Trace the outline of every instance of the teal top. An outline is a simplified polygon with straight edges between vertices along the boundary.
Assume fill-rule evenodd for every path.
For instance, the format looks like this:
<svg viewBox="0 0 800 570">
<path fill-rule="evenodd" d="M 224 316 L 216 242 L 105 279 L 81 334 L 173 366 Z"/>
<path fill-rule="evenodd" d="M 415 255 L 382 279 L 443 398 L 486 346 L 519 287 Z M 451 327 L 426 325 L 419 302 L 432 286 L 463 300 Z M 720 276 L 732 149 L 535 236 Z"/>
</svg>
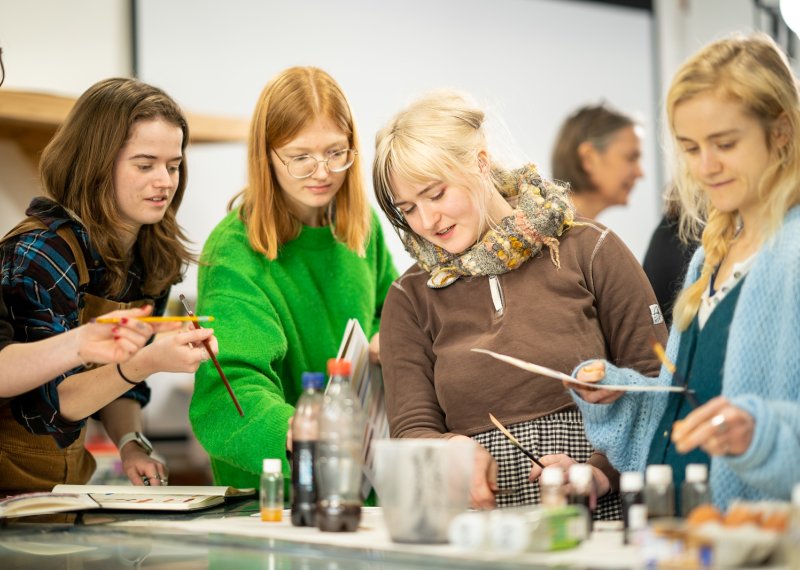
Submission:
<svg viewBox="0 0 800 570">
<path fill-rule="evenodd" d="M 700 328 L 697 315 L 687 330 L 682 334 L 675 365 L 678 373 L 673 378 L 673 384 L 679 384 L 678 378 L 685 379 L 693 392 L 699 406 L 722 393 L 722 374 L 730 327 L 744 279 L 739 281 L 713 310 L 704 326 Z M 693 409 L 688 398 L 683 395 L 673 393 L 668 396 L 666 409 L 652 441 L 647 464 L 671 464 L 676 494 L 676 501 L 679 506 L 681 486 L 685 478 L 686 466 L 692 463 L 711 464 L 710 456 L 699 447 L 686 454 L 679 453 L 671 439 L 671 431 L 675 421 L 684 419 Z"/>
<path fill-rule="evenodd" d="M 240 417 L 212 362 L 208 361 L 198 369 L 189 415 L 196 436 L 209 455 L 216 484 L 240 487 L 257 487 L 263 458 L 282 458 L 285 474 L 290 470 L 284 454 L 289 420 L 294 412 L 294 406 L 302 391 L 301 376 L 304 371 L 325 371 L 327 359 L 335 357 L 348 319 L 357 318 L 368 338 L 378 332 L 383 301 L 390 285 L 397 276 L 377 218 L 374 214 L 365 256 L 361 257 L 336 240 L 330 227 L 304 227 L 298 237 L 283 245 L 274 261 L 251 249 L 238 209 L 226 216 L 212 232 L 204 247 L 199 268 L 197 312 L 216 317 L 213 327 L 219 343 L 218 359 L 245 413 L 245 417 Z"/>
</svg>

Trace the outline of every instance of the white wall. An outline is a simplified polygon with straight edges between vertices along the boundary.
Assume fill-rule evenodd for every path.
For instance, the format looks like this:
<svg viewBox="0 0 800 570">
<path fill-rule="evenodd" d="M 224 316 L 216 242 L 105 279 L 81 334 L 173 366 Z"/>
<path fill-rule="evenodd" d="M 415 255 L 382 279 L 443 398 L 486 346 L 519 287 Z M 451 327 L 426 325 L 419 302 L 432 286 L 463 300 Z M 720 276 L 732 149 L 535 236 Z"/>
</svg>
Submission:
<svg viewBox="0 0 800 570">
<path fill-rule="evenodd" d="M 316 65 L 330 72 L 341 84 L 350 99 L 359 125 L 366 165 L 371 164 L 375 131 L 414 96 L 436 87 L 463 88 L 503 116 L 523 153 L 548 173 L 551 144 L 562 119 L 577 106 L 602 99 L 642 117 L 647 133 L 643 158 L 648 177 L 636 187 L 629 208 L 606 212 L 600 219 L 617 230 L 637 255 L 642 256 L 659 211 L 655 126 L 651 20 L 645 11 L 559 0 L 407 0 L 403 2 L 369 2 L 362 0 L 337 0 L 335 6 L 325 0 L 268 3 L 247 1 L 142 0 L 138 1 L 140 78 L 161 86 L 194 110 L 249 116 L 265 82 L 288 65 Z M 192 211 L 193 237 L 202 242 L 204 232 L 224 215 L 223 205 L 244 183 L 244 148 L 203 166 L 191 155 L 190 203 L 202 195 L 203 207 Z M 399 269 L 412 264 L 388 225 L 392 249 Z M 197 170 L 216 173 L 210 185 Z M 191 13 L 194 25 L 174 25 Z M 189 209 L 184 206 L 181 215 L 187 226 Z"/>
<path fill-rule="evenodd" d="M 31 89 L 76 96 L 98 80 L 113 76 L 127 76 L 131 74 L 131 44 L 129 3 L 124 0 L 40 0 L 32 1 L 0 0 L 0 38 L 6 75 L 2 89 Z M 5 232 L 23 217 L 24 211 L 31 198 L 40 191 L 35 164 L 31 164 L 12 142 L 0 139 L 0 232 Z"/>
</svg>

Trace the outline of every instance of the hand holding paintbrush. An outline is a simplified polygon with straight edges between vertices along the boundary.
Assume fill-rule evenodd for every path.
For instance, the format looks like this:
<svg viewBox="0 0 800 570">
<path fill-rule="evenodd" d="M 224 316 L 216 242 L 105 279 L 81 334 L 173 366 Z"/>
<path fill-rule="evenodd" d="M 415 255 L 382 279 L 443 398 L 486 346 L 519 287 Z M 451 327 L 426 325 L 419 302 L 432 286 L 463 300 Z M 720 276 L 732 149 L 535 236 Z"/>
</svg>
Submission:
<svg viewBox="0 0 800 570">
<path fill-rule="evenodd" d="M 203 343 L 206 350 L 213 362 L 238 412 L 241 417 L 244 417 L 244 413 L 233 391 L 231 386 L 220 365 L 208 341 L 206 339 Z M 189 308 L 188 303 L 184 295 L 180 293 L 179 297 L 189 317 L 195 317 L 193 311 Z M 196 329 L 200 329 L 201 327 L 197 321 L 193 319 L 192 323 Z"/>
</svg>

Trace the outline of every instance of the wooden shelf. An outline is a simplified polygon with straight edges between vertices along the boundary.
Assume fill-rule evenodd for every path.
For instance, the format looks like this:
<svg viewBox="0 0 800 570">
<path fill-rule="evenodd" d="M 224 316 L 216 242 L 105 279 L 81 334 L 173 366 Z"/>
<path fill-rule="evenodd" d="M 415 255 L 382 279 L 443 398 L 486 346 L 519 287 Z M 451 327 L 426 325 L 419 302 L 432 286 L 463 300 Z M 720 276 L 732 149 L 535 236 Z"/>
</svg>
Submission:
<svg viewBox="0 0 800 570">
<path fill-rule="evenodd" d="M 0 89 L 0 138 L 13 139 L 32 160 L 37 161 L 39 155 L 74 105 L 76 98 L 40 92 Z M 248 121 L 240 118 L 206 115 L 186 112 L 190 130 L 190 143 L 229 142 L 243 142 L 247 140 L 248 130 Z"/>
</svg>

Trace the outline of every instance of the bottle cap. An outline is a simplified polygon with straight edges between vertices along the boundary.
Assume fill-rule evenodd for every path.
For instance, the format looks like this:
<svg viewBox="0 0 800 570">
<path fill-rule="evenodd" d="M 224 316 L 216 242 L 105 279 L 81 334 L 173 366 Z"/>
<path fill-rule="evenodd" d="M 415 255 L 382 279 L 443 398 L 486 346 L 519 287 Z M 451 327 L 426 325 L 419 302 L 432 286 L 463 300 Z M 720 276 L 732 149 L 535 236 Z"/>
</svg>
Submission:
<svg viewBox="0 0 800 570">
<path fill-rule="evenodd" d="M 464 512 L 455 516 L 449 525 L 448 536 L 450 543 L 456 547 L 468 550 L 479 550 L 485 546 L 488 533 L 488 518 L 485 513 L 477 512 Z"/>
<path fill-rule="evenodd" d="M 338 375 L 345 375 L 349 376 L 351 373 L 351 365 L 350 361 L 342 359 L 329 359 L 327 363 L 327 370 L 329 376 Z"/>
<path fill-rule="evenodd" d="M 665 485 L 671 483 L 672 483 L 672 469 L 670 465 L 649 465 L 646 469 L 646 480 L 647 484 Z"/>
<path fill-rule="evenodd" d="M 263 461 L 263 473 L 278 473 L 282 472 L 282 464 L 280 459 L 272 458 L 264 458 Z"/>
<path fill-rule="evenodd" d="M 324 380 L 325 376 L 322 372 L 305 372 L 302 374 L 301 381 L 303 390 L 312 389 L 321 390 L 324 384 Z"/>
<path fill-rule="evenodd" d="M 708 467 L 704 464 L 689 464 L 686 466 L 685 477 L 686 482 L 691 483 L 705 483 L 708 478 Z"/>
<path fill-rule="evenodd" d="M 540 483 L 546 485 L 563 485 L 564 481 L 564 473 L 560 466 L 552 465 L 551 466 L 545 467 L 541 474 Z"/>
<path fill-rule="evenodd" d="M 583 489 L 591 486 L 592 480 L 593 478 L 592 469 L 590 465 L 583 463 L 570 465 L 568 473 L 569 481 L 573 486 Z"/>
<path fill-rule="evenodd" d="M 629 471 L 621 473 L 620 482 L 620 491 L 626 493 L 636 493 L 642 491 L 644 484 L 644 474 L 636 471 Z"/>
</svg>

